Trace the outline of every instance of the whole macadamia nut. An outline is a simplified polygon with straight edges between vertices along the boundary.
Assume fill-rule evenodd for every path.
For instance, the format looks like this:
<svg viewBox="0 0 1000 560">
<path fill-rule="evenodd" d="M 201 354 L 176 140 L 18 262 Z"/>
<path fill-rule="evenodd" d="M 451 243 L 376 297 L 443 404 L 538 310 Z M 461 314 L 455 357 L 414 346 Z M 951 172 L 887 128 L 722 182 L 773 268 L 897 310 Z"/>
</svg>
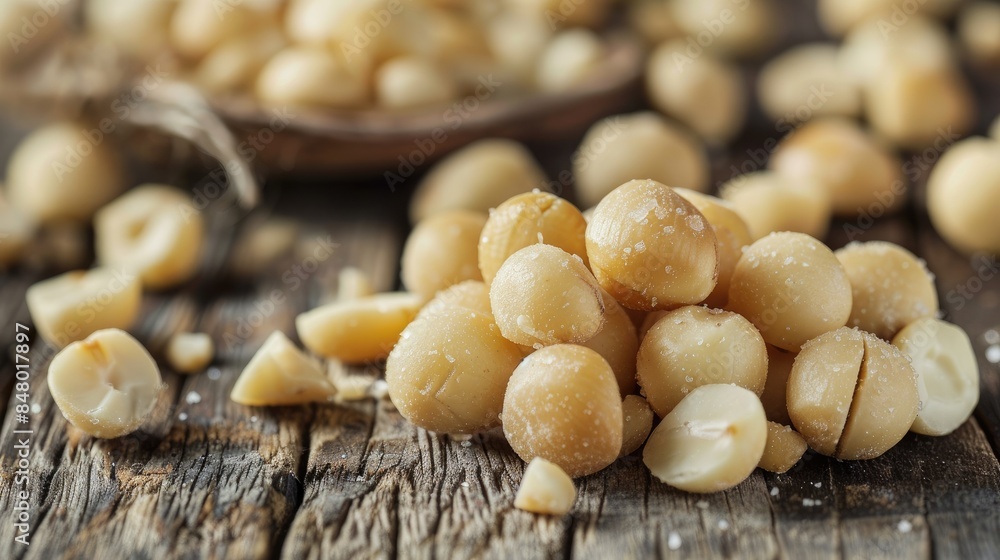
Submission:
<svg viewBox="0 0 1000 560">
<path fill-rule="evenodd" d="M 743 219 L 753 239 L 759 239 L 773 232 L 797 232 L 820 238 L 824 237 L 828 229 L 831 216 L 831 198 L 824 188 L 811 179 L 795 179 L 770 171 L 759 171 L 736 177 L 723 185 L 720 189 L 722 198 L 729 203 Z"/>
<path fill-rule="evenodd" d="M 400 108 L 415 107 L 443 103 L 457 96 L 458 88 L 452 75 L 431 60 L 416 56 L 397 57 L 384 63 L 377 70 L 375 76 L 375 91 L 378 102 L 385 107 Z"/>
<path fill-rule="evenodd" d="M 560 32 L 546 46 L 538 62 L 535 83 L 540 90 L 550 92 L 568 91 L 594 76 L 605 55 L 605 49 L 599 36 L 589 30 L 577 28 Z"/>
<path fill-rule="evenodd" d="M 778 4 L 772 0 L 754 0 L 743 3 L 729 0 L 675 0 L 668 3 L 671 15 L 679 28 L 689 36 L 688 43 L 694 45 L 698 53 L 702 48 L 720 56 L 746 58 L 753 58 L 765 52 L 781 37 L 783 24 Z"/>
<path fill-rule="evenodd" d="M 958 22 L 958 37 L 965 51 L 974 62 L 989 66 L 995 66 L 1000 65 L 1000 6 L 993 2 L 978 1 L 967 4 L 959 13 Z"/>
<path fill-rule="evenodd" d="M 937 21 L 915 12 L 904 25 L 887 28 L 881 18 L 869 19 L 854 27 L 845 38 L 838 53 L 840 68 L 860 86 L 870 85 L 878 75 L 891 65 L 898 63 L 914 63 L 941 68 L 945 68 L 956 63 L 948 31 Z"/>
<path fill-rule="evenodd" d="M 270 59 L 257 76 L 255 91 L 258 98 L 265 104 L 345 108 L 359 106 L 366 102 L 370 94 L 368 84 L 352 72 L 345 61 L 338 58 L 337 53 L 320 48 L 296 45 L 285 48 Z"/>
<path fill-rule="evenodd" d="M 803 122 L 822 115 L 855 116 L 861 111 L 861 90 L 841 68 L 838 62 L 838 50 L 835 45 L 824 43 L 809 43 L 795 46 L 768 62 L 762 69 L 758 77 L 757 92 L 763 110 L 771 119 L 787 127 L 790 123 Z"/>
<path fill-rule="evenodd" d="M 407 289 L 428 298 L 440 290 L 466 280 L 482 280 L 478 263 L 478 247 L 480 235 L 486 222 L 486 215 L 478 212 L 456 210 L 435 215 L 418 223 L 408 238 L 404 247 L 401 265 L 402 280 Z"/>
<path fill-rule="evenodd" d="M 646 400 L 639 395 L 627 395 L 622 401 L 623 413 L 623 442 L 620 456 L 625 456 L 634 452 L 643 445 L 651 432 L 654 419 L 654 413 Z"/>
<path fill-rule="evenodd" d="M 605 325 L 595 336 L 580 344 L 596 351 L 608 362 L 615 374 L 621 393 L 623 397 L 634 392 L 636 387 L 636 360 L 639 344 L 636 328 L 628 314 L 610 295 L 602 291 L 602 296 L 605 307 Z"/>
<path fill-rule="evenodd" d="M 586 232 L 587 252 L 593 272 L 601 286 L 624 306 L 634 309 L 654 310 L 701 302 L 710 295 L 716 286 L 719 261 L 717 240 L 710 223 L 693 205 L 667 186 L 652 180 L 634 180 L 620 186 L 602 200 L 595 210 Z"/>
<path fill-rule="evenodd" d="M 979 251 L 1000 254 L 1000 223 L 997 202 L 1000 198 L 1000 142 L 990 139 L 970 138 L 956 143 L 947 150 L 930 173 L 927 184 L 927 208 L 932 222 L 938 232 L 947 242 L 959 250 L 970 254 Z"/>
</svg>

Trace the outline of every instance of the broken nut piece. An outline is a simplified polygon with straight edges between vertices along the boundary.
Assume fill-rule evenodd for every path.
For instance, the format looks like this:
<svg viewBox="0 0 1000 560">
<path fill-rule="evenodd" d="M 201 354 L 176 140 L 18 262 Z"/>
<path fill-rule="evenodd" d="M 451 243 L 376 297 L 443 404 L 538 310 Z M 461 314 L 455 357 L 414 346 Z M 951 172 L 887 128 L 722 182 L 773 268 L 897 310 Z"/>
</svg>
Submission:
<svg viewBox="0 0 1000 560">
<path fill-rule="evenodd" d="M 563 515 L 569 512 L 576 498 L 576 490 L 571 478 L 557 465 L 539 457 L 534 457 L 526 468 L 516 495 L 514 503 L 515 507 L 528 512 L 551 515 Z"/>
<path fill-rule="evenodd" d="M 348 363 L 359 363 L 384 359 L 389 353 L 405 327 L 413 320 L 425 300 L 420 295 L 399 292 L 381 294 L 359 299 L 331 303 L 301 314 L 296 319 L 297 332 L 304 345 L 314 353 L 327 357 L 336 358 Z"/>
<path fill-rule="evenodd" d="M 263 344 L 241 373 L 231 392 L 230 397 L 236 403 L 252 406 L 280 406 L 330 401 L 337 391 L 325 374 L 319 363 L 301 351 L 280 331 L 275 331 Z"/>
<path fill-rule="evenodd" d="M 767 427 L 768 433 L 765 449 L 758 466 L 767 471 L 780 474 L 786 472 L 798 463 L 808 448 L 806 441 L 796 432 L 788 426 L 769 421 Z"/>
<path fill-rule="evenodd" d="M 172 369 L 179 373 L 190 374 L 201 372 L 212 362 L 215 352 L 213 340 L 207 333 L 197 333 L 181 332 L 173 335 L 168 342 L 165 352 L 165 357 Z"/>
</svg>

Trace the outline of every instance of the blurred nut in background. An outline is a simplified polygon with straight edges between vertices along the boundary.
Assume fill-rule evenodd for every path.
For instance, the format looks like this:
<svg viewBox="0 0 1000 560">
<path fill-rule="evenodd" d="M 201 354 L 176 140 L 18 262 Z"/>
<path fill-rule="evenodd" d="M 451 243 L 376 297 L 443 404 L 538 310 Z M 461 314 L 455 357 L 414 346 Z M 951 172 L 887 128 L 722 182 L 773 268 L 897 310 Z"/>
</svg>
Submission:
<svg viewBox="0 0 1000 560">
<path fill-rule="evenodd" d="M 259 73 L 256 83 L 256 94 L 264 104 L 289 104 L 299 106 L 356 107 L 366 102 L 370 95 L 369 86 L 351 72 L 346 63 L 341 60 L 336 53 L 314 47 L 297 46 L 286 48 L 270 59 Z"/>
<path fill-rule="evenodd" d="M 694 135 L 651 111 L 610 117 L 593 125 L 584 138 L 580 147 L 573 157 L 573 169 L 577 198 L 583 207 L 595 206 L 611 191 L 633 179 L 651 179 L 672 187 L 680 187 L 700 191 L 706 190 L 709 178 L 709 165 L 705 149 Z"/>
<path fill-rule="evenodd" d="M 277 30 L 267 29 L 253 35 L 236 37 L 213 48 L 196 66 L 193 78 L 198 85 L 210 92 L 229 93 L 245 89 L 251 89 L 255 78 L 268 61 L 285 47 L 286 41 Z"/>
<path fill-rule="evenodd" d="M 1000 141 L 974 137 L 957 142 L 947 150 L 930 173 L 927 184 L 927 207 L 932 223 L 943 238 L 956 248 L 970 254 L 977 251 L 1000 254 L 1000 222 L 997 211 L 997 202 L 1000 198 Z"/>
<path fill-rule="evenodd" d="M 993 2 L 978 1 L 969 3 L 960 10 L 958 21 L 958 36 L 966 53 L 975 63 L 991 66 L 1000 65 L 1000 5 Z"/>
<path fill-rule="evenodd" d="M 745 58 L 753 58 L 765 52 L 780 38 L 783 32 L 782 14 L 774 0 L 751 0 L 745 1 L 719 0 L 673 0 L 669 3 L 674 21 L 689 37 L 688 42 L 721 56 Z"/>
<path fill-rule="evenodd" d="M 599 66 L 604 56 L 605 50 L 600 38 L 592 32 L 584 29 L 574 29 L 560 32 L 552 39 L 543 51 L 538 65 L 535 82 L 541 91 L 552 92 L 567 91 L 591 77 Z M 599 0 L 589 0 L 584 3 L 591 3 Z"/>
<path fill-rule="evenodd" d="M 88 30 L 92 35 L 110 43 L 124 52 L 134 56 L 149 58 L 159 55 L 168 45 L 168 36 L 169 22 L 174 9 L 177 4 L 177 0 L 133 0 L 126 2 L 115 0 L 88 0 L 83 3 L 85 22 Z"/>
<path fill-rule="evenodd" d="M 837 46 L 825 43 L 809 43 L 796 46 L 782 53 L 765 64 L 758 77 L 757 90 L 761 105 L 765 113 L 781 127 L 786 129 L 793 123 L 807 121 L 817 116 L 832 115 L 851 117 L 859 114 L 861 109 L 861 91 L 850 77 L 843 72 L 839 63 Z"/>
<path fill-rule="evenodd" d="M 401 277 L 406 288 L 429 299 L 440 290 L 466 280 L 482 280 L 479 266 L 478 251 L 480 236 L 487 219 L 484 213 L 461 210 L 455 210 L 434 215 L 420 222 L 409 236 L 404 247 L 401 265 Z"/>
<path fill-rule="evenodd" d="M 830 196 L 825 189 L 809 178 L 791 178 L 772 171 L 759 171 L 736 177 L 720 187 L 721 195 L 742 218 L 754 240 L 759 239 L 773 232 L 789 231 L 803 233 L 818 238 L 823 238 L 828 230 L 831 216 Z"/>
<path fill-rule="evenodd" d="M 204 219 L 191 200 L 183 191 L 166 185 L 147 184 L 136 187 L 100 210 L 94 220 L 96 254 L 99 262 L 105 266 L 126 267 L 137 272 L 146 288 L 154 290 L 173 288 L 191 279 L 196 272 L 205 241 Z"/>
<path fill-rule="evenodd" d="M 432 104 L 441 104 L 455 97 L 458 89 L 451 75 L 429 60 L 414 56 L 393 58 L 379 66 L 375 76 L 375 91 L 378 102 L 385 107 L 394 108 L 414 107 Z"/>
<path fill-rule="evenodd" d="M 87 221 L 102 206 L 124 189 L 123 162 L 112 140 L 101 130 L 83 122 L 58 122 L 35 130 L 21 142 L 11 156 L 7 166 L 7 196 L 11 205 L 41 224 L 59 221 Z"/>
<path fill-rule="evenodd" d="M 191 374 L 203 371 L 214 359 L 215 349 L 213 340 L 208 334 L 183 332 L 174 334 L 170 339 L 165 351 L 165 356 L 171 367 L 178 373 Z"/>
<path fill-rule="evenodd" d="M 886 28 L 884 18 L 874 18 L 867 20 L 853 28 L 841 44 L 838 60 L 842 71 L 853 78 L 856 84 L 863 87 L 867 86 L 888 67 L 895 63 L 916 64 L 939 68 L 949 68 L 956 62 L 948 31 L 937 20 L 926 17 L 916 12 L 903 25 Z"/>
<path fill-rule="evenodd" d="M 893 30 L 906 25 L 905 23 L 915 10 L 919 9 L 921 13 L 931 16 L 941 18 L 949 16 L 962 0 L 925 0 L 918 3 L 904 5 L 906 10 L 896 0 L 818 0 L 819 19 L 825 30 L 832 35 L 841 36 L 859 24 L 869 19 L 881 21 Z M 907 17 L 901 26 L 898 13 Z"/>
</svg>

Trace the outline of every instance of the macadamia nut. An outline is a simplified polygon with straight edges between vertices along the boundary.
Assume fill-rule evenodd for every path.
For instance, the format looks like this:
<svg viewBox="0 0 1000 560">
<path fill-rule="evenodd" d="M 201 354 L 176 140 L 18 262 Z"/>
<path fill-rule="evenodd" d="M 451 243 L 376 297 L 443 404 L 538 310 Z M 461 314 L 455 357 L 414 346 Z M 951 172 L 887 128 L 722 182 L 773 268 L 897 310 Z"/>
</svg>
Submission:
<svg viewBox="0 0 1000 560">
<path fill-rule="evenodd" d="M 144 286 L 153 290 L 168 289 L 188 281 L 195 275 L 205 240 L 204 222 L 202 216 L 185 193 L 170 186 L 149 184 L 136 187 L 99 211 L 95 218 L 95 245 L 98 261 L 106 266 L 129 268 L 138 272 Z"/>
<path fill-rule="evenodd" d="M 981 64 L 993 66 L 1000 64 L 1000 6 L 992 2 L 979 1 L 970 3 L 963 7 L 959 14 L 958 23 L 958 36 L 965 50 L 973 61 Z"/>
<path fill-rule="evenodd" d="M 700 386 L 714 384 L 736 384 L 760 396 L 764 387 L 768 368 L 766 346 L 759 332 L 743 317 L 735 313 L 696 306 L 686 306 L 670 312 L 659 319 L 642 340 L 637 358 L 637 379 L 647 400 L 657 415 L 664 417 L 689 393 Z"/>
<path fill-rule="evenodd" d="M 165 351 L 165 356 L 171 368 L 178 373 L 191 374 L 203 371 L 214 359 L 215 349 L 212 338 L 206 333 L 189 333 L 185 332 L 176 334 L 170 338 Z"/>
<path fill-rule="evenodd" d="M 605 308 L 605 325 L 595 336 L 580 344 L 599 353 L 608 362 L 615 374 L 622 397 L 634 393 L 636 386 L 636 358 L 639 346 L 639 342 L 635 326 L 627 313 L 611 296 L 602 290 L 602 297 Z"/>
<path fill-rule="evenodd" d="M 605 308 L 601 291 L 597 281 L 579 258 L 555 247 L 541 244 L 536 244 L 517 251 L 501 266 L 490 287 L 491 308 L 504 337 L 519 344 L 537 347 L 565 342 L 580 343 L 589 340 L 601 330 L 605 323 Z"/>
<path fill-rule="evenodd" d="M 85 20 L 88 32 L 93 36 L 110 43 L 131 55 L 147 58 L 156 56 L 167 46 L 170 16 L 176 4 L 175 0 L 133 0 L 125 3 L 114 0 L 90 0 L 83 4 Z"/>
<path fill-rule="evenodd" d="M 647 401 L 638 395 L 627 395 L 622 402 L 623 412 L 623 442 L 620 456 L 625 456 L 631 454 L 643 445 L 651 432 L 654 418 L 654 414 Z"/>
<path fill-rule="evenodd" d="M 768 344 L 767 349 L 768 370 L 764 389 L 760 397 L 766 413 L 768 420 L 785 425 L 791 424 L 787 407 L 787 385 L 796 354 L 789 352 Z"/>
<path fill-rule="evenodd" d="M 657 114 L 650 112 L 609 117 L 593 125 L 587 133 L 573 159 L 573 172 L 578 200 L 584 207 L 597 205 L 610 192 L 625 183 L 634 179 L 651 179 L 672 187 L 680 187 L 700 191 L 706 190 L 709 178 L 709 164 L 704 148 L 696 137 Z"/>
<path fill-rule="evenodd" d="M 116 438 L 132 433 L 144 423 L 154 408 L 162 386 L 160 372 L 154 360 L 140 343 L 127 333 L 117 329 L 95 331 L 83 340 L 74 342 L 55 355 L 48 367 L 47 382 L 54 401 L 69 422 L 89 435 L 99 438 Z"/>
<path fill-rule="evenodd" d="M 654 476 L 666 484 L 688 492 L 705 493 L 722 491 L 738 485 L 751 474 L 763 455 L 768 435 L 767 422 L 759 399 L 751 392 L 735 385 L 716 384 L 699 387 L 686 396 L 655 428 L 646 443 L 642 459 Z"/>
<path fill-rule="evenodd" d="M 757 91 L 763 111 L 773 120 L 785 124 L 807 121 L 821 115 L 856 116 L 861 111 L 861 90 L 848 75 L 844 73 L 838 62 L 838 50 L 835 45 L 823 43 L 810 43 L 795 46 L 765 64 L 758 77 Z"/>
<path fill-rule="evenodd" d="M 402 280 L 408 290 L 429 299 L 438 291 L 465 280 L 481 280 L 478 252 L 480 235 L 487 220 L 486 215 L 478 212 L 455 210 L 434 215 L 420 222 L 409 236 L 403 251 L 401 267 Z"/>
<path fill-rule="evenodd" d="M 576 492 L 572 479 L 556 464 L 536 456 L 531 460 L 526 468 L 515 498 L 514 504 L 516 508 L 534 513 L 553 515 L 564 515 L 570 511 L 576 498 Z"/>
<path fill-rule="evenodd" d="M 967 334 L 959 327 L 929 316 L 915 321 L 899 332 L 891 343 L 908 356 L 916 374 L 916 381 L 920 404 L 916 419 L 910 429 L 917 433 L 934 436 L 947 435 L 962 425 L 972 414 L 979 400 L 980 392 L 979 370 L 974 350 Z"/>
<path fill-rule="evenodd" d="M 296 327 L 299 338 L 310 351 L 323 356 L 338 359 L 348 363 L 359 363 L 384 359 L 396 343 L 404 329 L 415 317 L 424 301 L 423 296 L 407 293 L 385 293 L 359 299 L 334 302 L 300 314 L 296 319 Z"/>
<path fill-rule="evenodd" d="M 550 41 L 542 53 L 538 65 L 535 82 L 541 91 L 552 92 L 568 91 L 586 81 L 594 75 L 604 57 L 604 47 L 599 36 L 588 30 L 578 28 L 560 32 Z"/>
<path fill-rule="evenodd" d="M 27 290 L 26 301 L 33 323 L 45 341 L 56 348 L 62 348 L 71 343 L 85 339 L 95 332 L 106 329 L 127 329 L 132 326 L 139 314 L 142 296 L 141 283 L 135 274 L 126 269 L 97 268 L 87 271 L 73 271 L 34 284 Z"/>
<path fill-rule="evenodd" d="M 300 46 L 291 46 L 274 55 L 261 70 L 256 81 L 256 96 L 266 104 L 286 104 L 298 106 L 312 106 L 342 108 L 356 107 L 367 101 L 369 94 L 369 86 L 348 67 L 347 63 L 337 57 L 337 53 L 314 47 Z"/>
<path fill-rule="evenodd" d="M 457 96 L 458 86 L 451 75 L 430 60 L 415 56 L 407 56 L 392 59 L 382 64 L 375 73 L 375 86 L 376 98 L 381 105 L 392 108 L 408 108 L 443 103 Z"/>
<path fill-rule="evenodd" d="M 596 472 L 608 466 L 620 455 L 623 439 L 623 419 L 622 404 L 614 374 L 607 362 L 593 350 L 575 345 L 556 345 L 541 349 L 525 358 L 511 376 L 503 402 L 502 420 L 504 433 L 513 450 L 525 461 L 540 457 L 558 465 L 571 477 L 575 478 Z"/>
<path fill-rule="evenodd" d="M 956 143 L 947 150 L 930 173 L 927 185 L 927 208 L 933 225 L 943 238 L 954 247 L 969 254 L 979 251 L 1000 254 L 1000 222 L 997 218 L 996 201 L 1000 199 L 1000 144 L 995 139 L 969 138 Z"/>
<path fill-rule="evenodd" d="M 341 269 L 338 275 L 337 295 L 336 299 L 340 301 L 348 301 L 373 296 L 376 292 L 371 280 L 365 272 L 355 267 L 348 266 Z"/>
<path fill-rule="evenodd" d="M 236 403 L 251 406 L 281 406 L 331 401 L 336 393 L 336 389 L 327 377 L 319 363 L 299 350 L 281 331 L 275 331 L 258 350 L 239 376 L 229 396 Z"/>
<path fill-rule="evenodd" d="M 634 180 L 622 185 L 604 198 L 595 210 L 586 232 L 587 252 L 593 272 L 601 286 L 624 306 L 634 309 L 653 310 L 701 302 L 711 294 L 716 285 L 719 261 L 717 241 L 711 225 L 694 206 L 667 186 L 652 180 Z"/>
<path fill-rule="evenodd" d="M 948 31 L 937 21 L 916 13 L 911 15 L 904 25 L 887 28 L 882 18 L 871 18 L 854 27 L 845 38 L 838 54 L 838 61 L 842 70 L 861 86 L 866 86 L 872 83 L 878 75 L 888 67 L 899 62 L 910 64 L 914 63 L 941 68 L 946 68 L 956 63 Z"/>
<path fill-rule="evenodd" d="M 831 196 L 821 187 L 811 179 L 797 180 L 769 171 L 760 171 L 739 176 L 729 181 L 720 188 L 721 195 L 742 218 L 754 240 L 759 239 L 771 233 L 787 231 L 803 233 L 818 238 L 824 237 L 828 229 L 831 216 Z"/>
<path fill-rule="evenodd" d="M 684 33 L 691 37 L 690 41 L 709 51 L 726 57 L 754 58 L 769 49 L 782 35 L 782 14 L 777 4 L 772 0 L 756 0 L 735 4 L 730 0 L 674 0 L 668 3 L 674 20 Z"/>
<path fill-rule="evenodd" d="M 850 316 L 852 305 L 851 285 L 843 267 L 832 252 L 824 244 L 805 234 L 788 232 L 769 234 L 747 248 L 737 265 L 732 278 L 728 308 L 748 318 L 761 333 L 765 342 L 790 351 L 797 351 L 803 343 L 824 333 L 844 326 Z"/>
<path fill-rule="evenodd" d="M 806 441 L 790 427 L 770 421 L 767 424 L 767 442 L 758 466 L 767 471 L 780 474 L 788 471 L 802 458 L 808 447 Z"/>
</svg>

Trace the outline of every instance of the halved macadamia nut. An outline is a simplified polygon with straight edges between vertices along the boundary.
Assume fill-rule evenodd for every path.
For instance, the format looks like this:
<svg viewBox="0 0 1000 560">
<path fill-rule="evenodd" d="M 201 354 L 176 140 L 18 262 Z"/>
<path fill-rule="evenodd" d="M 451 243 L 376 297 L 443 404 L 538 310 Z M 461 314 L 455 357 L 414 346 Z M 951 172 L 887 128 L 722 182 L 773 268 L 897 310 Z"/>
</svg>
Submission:
<svg viewBox="0 0 1000 560">
<path fill-rule="evenodd" d="M 644 447 L 643 460 L 654 476 L 666 484 L 688 492 L 705 493 L 722 491 L 740 484 L 754 471 L 764 453 L 768 436 L 767 421 L 758 397 L 746 389 L 734 385 L 714 384 L 699 387 L 686 396 L 654 429 Z"/>
<path fill-rule="evenodd" d="M 623 441 L 620 456 L 628 455 L 634 452 L 644 444 L 652 429 L 654 417 L 653 411 L 645 399 L 637 395 L 627 395 L 622 402 L 623 414 Z"/>
<path fill-rule="evenodd" d="M 139 315 L 142 296 L 141 283 L 135 274 L 125 269 L 95 268 L 88 271 L 73 271 L 34 284 L 27 290 L 26 300 L 29 311 L 36 328 L 46 342 L 57 348 L 62 348 L 70 343 L 84 339 L 96 332 L 105 329 L 130 329 Z"/>
<path fill-rule="evenodd" d="M 786 472 L 798 463 L 808 448 L 806 441 L 789 426 L 769 421 L 767 427 L 768 433 L 766 446 L 758 466 L 767 471 L 780 474 Z"/>
<path fill-rule="evenodd" d="M 483 213 L 461 210 L 439 213 L 419 223 L 407 239 L 401 259 L 401 274 L 403 282 L 408 290 L 429 298 L 439 291 L 457 283 L 467 280 L 481 280 L 477 251 L 480 235 L 488 218 Z"/>
<path fill-rule="evenodd" d="M 417 294 L 397 292 L 378 294 L 360 299 L 333 302 L 301 314 L 296 318 L 296 329 L 299 337 L 307 348 L 318 355 L 341 360 L 348 363 L 359 363 L 384 359 L 389 353 L 403 331 L 417 314 L 425 299 Z"/>
<path fill-rule="evenodd" d="M 148 184 L 136 187 L 100 210 L 95 217 L 95 247 L 98 261 L 104 265 L 117 268 L 124 267 L 137 271 L 145 288 L 156 290 L 172 288 L 191 279 L 196 272 L 205 240 L 203 217 L 188 195 L 176 188 L 163 185 Z"/>
<path fill-rule="evenodd" d="M 908 356 L 916 374 L 916 380 L 920 406 L 910 431 L 926 435 L 939 436 L 947 435 L 962 425 L 972 414 L 979 400 L 980 392 L 979 370 L 974 349 L 968 336 L 960 327 L 928 316 L 913 322 L 899 332 L 891 343 Z"/>
<path fill-rule="evenodd" d="M 824 333 L 844 326 L 850 316 L 852 305 L 851 285 L 844 269 L 831 250 L 819 241 L 805 234 L 788 232 L 769 234 L 747 248 L 737 265 L 732 278 L 727 308 L 741 314 L 757 327 L 766 342 L 788 351 L 797 351 L 803 343 Z"/>
<path fill-rule="evenodd" d="M 491 307 L 503 337 L 519 344 L 537 347 L 561 343 L 581 343 L 591 339 L 605 326 L 605 309 L 602 292 L 596 280 L 579 257 L 553 246 L 536 244 L 517 251 L 502 264 L 490 287 Z"/>
<path fill-rule="evenodd" d="M 576 490 L 572 480 L 557 464 L 548 461 L 539 457 L 535 457 L 530 461 L 525 470 L 514 501 L 514 507 L 529 512 L 550 515 L 564 515 L 571 510 L 576 498 Z"/>
<path fill-rule="evenodd" d="M 236 403 L 252 406 L 281 406 L 320 402 L 330 402 L 337 391 L 318 362 L 301 351 L 280 331 L 275 331 L 258 350 L 239 376 L 229 396 Z"/>
<path fill-rule="evenodd" d="M 657 321 L 642 340 L 637 359 L 637 379 L 647 400 L 657 415 L 664 417 L 687 395 L 699 386 L 714 384 L 734 384 L 745 388 L 759 396 L 763 391 L 768 368 L 766 346 L 760 334 L 748 320 L 736 313 L 697 306 L 687 306 L 667 313 Z"/>
<path fill-rule="evenodd" d="M 666 309 L 680 305 L 698 303 L 706 299 L 716 287 L 719 265 L 718 244 L 711 224 L 693 205 L 666 185 L 652 180 L 634 180 L 623 184 L 602 200 L 595 210 L 586 231 L 587 251 L 591 267 L 601 287 L 627 308 L 646 310 Z"/>
<path fill-rule="evenodd" d="M 49 365 L 47 380 L 52 397 L 68 421 L 89 435 L 100 438 L 115 438 L 134 432 L 147 420 L 155 405 L 163 383 L 156 363 L 143 346 L 126 332 L 116 329 L 95 331 L 84 340 L 74 342 L 56 354 Z"/>
<path fill-rule="evenodd" d="M 562 344 L 540 349 L 524 359 L 511 376 L 503 401 L 502 421 L 504 433 L 513 450 L 524 460 L 540 457 L 558 465 L 570 476 L 574 478 L 597 472 L 614 462 L 623 447 L 623 408 L 618 386 L 611 368 L 599 354 L 581 346 Z"/>
</svg>

